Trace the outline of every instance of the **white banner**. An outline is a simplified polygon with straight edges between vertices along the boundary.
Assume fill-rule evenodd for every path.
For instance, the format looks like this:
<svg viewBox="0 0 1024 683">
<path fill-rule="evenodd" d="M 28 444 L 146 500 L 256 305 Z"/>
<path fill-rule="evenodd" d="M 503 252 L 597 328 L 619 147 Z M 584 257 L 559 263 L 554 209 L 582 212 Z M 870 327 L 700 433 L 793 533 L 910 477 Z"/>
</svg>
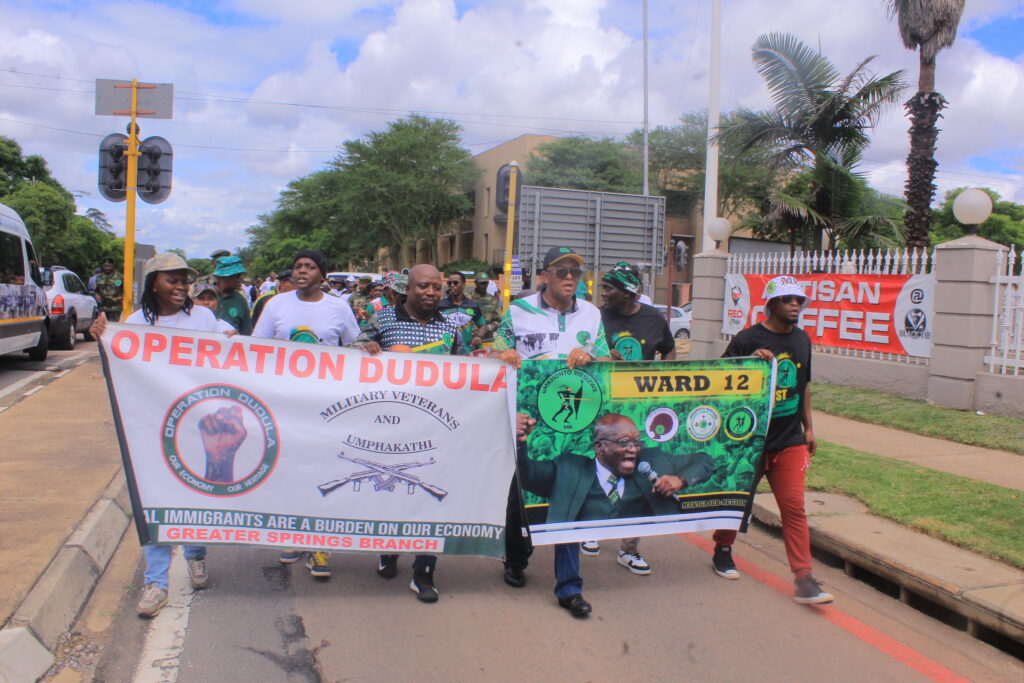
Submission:
<svg viewBox="0 0 1024 683">
<path fill-rule="evenodd" d="M 233 337 L 164 328 L 109 324 L 100 344 L 140 538 L 143 543 L 220 543 L 329 551 L 408 552 L 502 556 L 506 496 L 515 461 L 512 423 L 515 371 L 495 360 L 424 354 L 385 353 L 375 357 L 356 350 L 237 336 Z"/>
</svg>

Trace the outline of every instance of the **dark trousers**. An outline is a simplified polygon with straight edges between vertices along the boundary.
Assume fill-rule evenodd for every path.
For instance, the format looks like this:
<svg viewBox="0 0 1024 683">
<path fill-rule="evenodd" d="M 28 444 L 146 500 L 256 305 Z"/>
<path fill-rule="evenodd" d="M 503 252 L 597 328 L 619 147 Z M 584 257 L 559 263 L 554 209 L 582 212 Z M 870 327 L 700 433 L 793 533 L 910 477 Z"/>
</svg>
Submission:
<svg viewBox="0 0 1024 683">
<path fill-rule="evenodd" d="M 526 569 L 533 550 L 529 537 L 524 535 L 523 528 L 528 527 L 523 506 L 517 477 L 514 475 L 511 482 L 507 501 L 505 531 L 505 565 L 522 570 Z"/>
</svg>

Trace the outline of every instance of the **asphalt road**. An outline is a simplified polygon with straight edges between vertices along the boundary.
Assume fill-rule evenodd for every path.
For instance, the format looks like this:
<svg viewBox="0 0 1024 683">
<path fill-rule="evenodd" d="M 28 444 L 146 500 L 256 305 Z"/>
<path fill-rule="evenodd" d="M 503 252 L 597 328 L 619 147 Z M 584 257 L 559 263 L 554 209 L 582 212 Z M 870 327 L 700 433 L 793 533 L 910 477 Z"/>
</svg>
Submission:
<svg viewBox="0 0 1024 683">
<path fill-rule="evenodd" d="M 25 393 L 54 379 L 62 371 L 72 368 L 91 357 L 95 357 L 98 353 L 96 342 L 83 342 L 80 334 L 75 349 L 68 351 L 50 349 L 46 361 L 31 361 L 26 353 L 19 352 L 0 355 L 0 408 L 20 399 Z"/>
<path fill-rule="evenodd" d="M 742 538 L 737 552 L 745 575 L 738 581 L 725 581 L 712 574 L 704 536 L 645 538 L 641 547 L 655 570 L 649 577 L 633 576 L 615 562 L 612 543 L 605 542 L 600 557 L 582 558 L 586 594 L 595 611 L 587 620 L 576 620 L 556 606 L 552 593 L 551 549 L 536 550 L 527 588 L 516 590 L 503 585 L 499 562 L 477 558 L 441 558 L 437 576 L 442 598 L 434 605 L 420 604 L 408 588 L 410 558 L 401 559 L 399 577 L 388 581 L 375 576 L 375 557 L 336 555 L 333 559 L 334 576 L 328 581 L 313 580 L 301 565 L 281 566 L 274 551 L 212 547 L 208 560 L 213 585 L 195 594 L 185 587 L 155 622 L 142 622 L 132 614 L 133 593 L 127 597 L 115 626 L 121 663 L 104 662 L 100 672 L 132 671 L 132 681 L 226 682 L 415 681 L 964 681 L 1016 681 L 1024 679 L 1023 663 L 826 566 L 816 571 L 837 598 L 836 606 L 824 609 L 797 605 L 790 598 L 791 586 L 780 540 L 756 530 Z M 184 568 L 177 559 L 171 583 L 184 584 Z"/>
</svg>

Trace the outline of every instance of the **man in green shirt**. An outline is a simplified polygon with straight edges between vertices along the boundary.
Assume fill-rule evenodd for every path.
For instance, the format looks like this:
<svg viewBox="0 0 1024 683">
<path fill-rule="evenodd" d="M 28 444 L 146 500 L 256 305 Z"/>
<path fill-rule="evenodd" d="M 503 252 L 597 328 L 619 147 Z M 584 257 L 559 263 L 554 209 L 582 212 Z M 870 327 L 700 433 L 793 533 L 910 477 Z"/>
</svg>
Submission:
<svg viewBox="0 0 1024 683">
<path fill-rule="evenodd" d="M 250 335 L 252 331 L 249 302 L 245 296 L 239 291 L 243 274 L 246 272 L 240 258 L 235 256 L 227 256 L 219 258 L 217 268 L 214 272 L 218 294 L 218 303 L 215 311 L 217 318 L 229 323 L 242 335 Z"/>
<path fill-rule="evenodd" d="M 486 324 L 477 331 L 484 341 L 490 340 L 500 324 L 503 312 L 501 302 L 497 297 L 487 292 L 490 281 L 487 272 L 481 272 L 476 275 L 474 288 L 470 295 L 480 306 Z"/>
<path fill-rule="evenodd" d="M 113 322 L 118 321 L 123 305 L 124 283 L 122 275 L 116 271 L 113 260 L 108 258 L 103 261 L 101 267 L 101 272 L 96 278 L 94 295 L 98 302 L 101 310 L 106 316 L 107 320 Z"/>
</svg>

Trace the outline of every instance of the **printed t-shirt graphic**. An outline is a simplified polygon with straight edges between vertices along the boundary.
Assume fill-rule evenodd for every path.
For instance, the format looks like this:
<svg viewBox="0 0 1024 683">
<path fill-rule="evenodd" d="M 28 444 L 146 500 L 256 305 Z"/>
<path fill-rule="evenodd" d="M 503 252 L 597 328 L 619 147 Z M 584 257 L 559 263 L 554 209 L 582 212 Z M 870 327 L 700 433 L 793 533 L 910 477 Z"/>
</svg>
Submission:
<svg viewBox="0 0 1024 683">
<path fill-rule="evenodd" d="M 494 350 L 516 349 L 526 359 L 566 358 L 572 349 L 579 348 L 596 358 L 609 355 L 608 347 L 600 312 L 592 303 L 578 299 L 574 300 L 572 308 L 564 314 L 544 303 L 542 293 L 538 292 L 525 298 L 513 301 L 506 312 L 496 335 Z"/>
</svg>

